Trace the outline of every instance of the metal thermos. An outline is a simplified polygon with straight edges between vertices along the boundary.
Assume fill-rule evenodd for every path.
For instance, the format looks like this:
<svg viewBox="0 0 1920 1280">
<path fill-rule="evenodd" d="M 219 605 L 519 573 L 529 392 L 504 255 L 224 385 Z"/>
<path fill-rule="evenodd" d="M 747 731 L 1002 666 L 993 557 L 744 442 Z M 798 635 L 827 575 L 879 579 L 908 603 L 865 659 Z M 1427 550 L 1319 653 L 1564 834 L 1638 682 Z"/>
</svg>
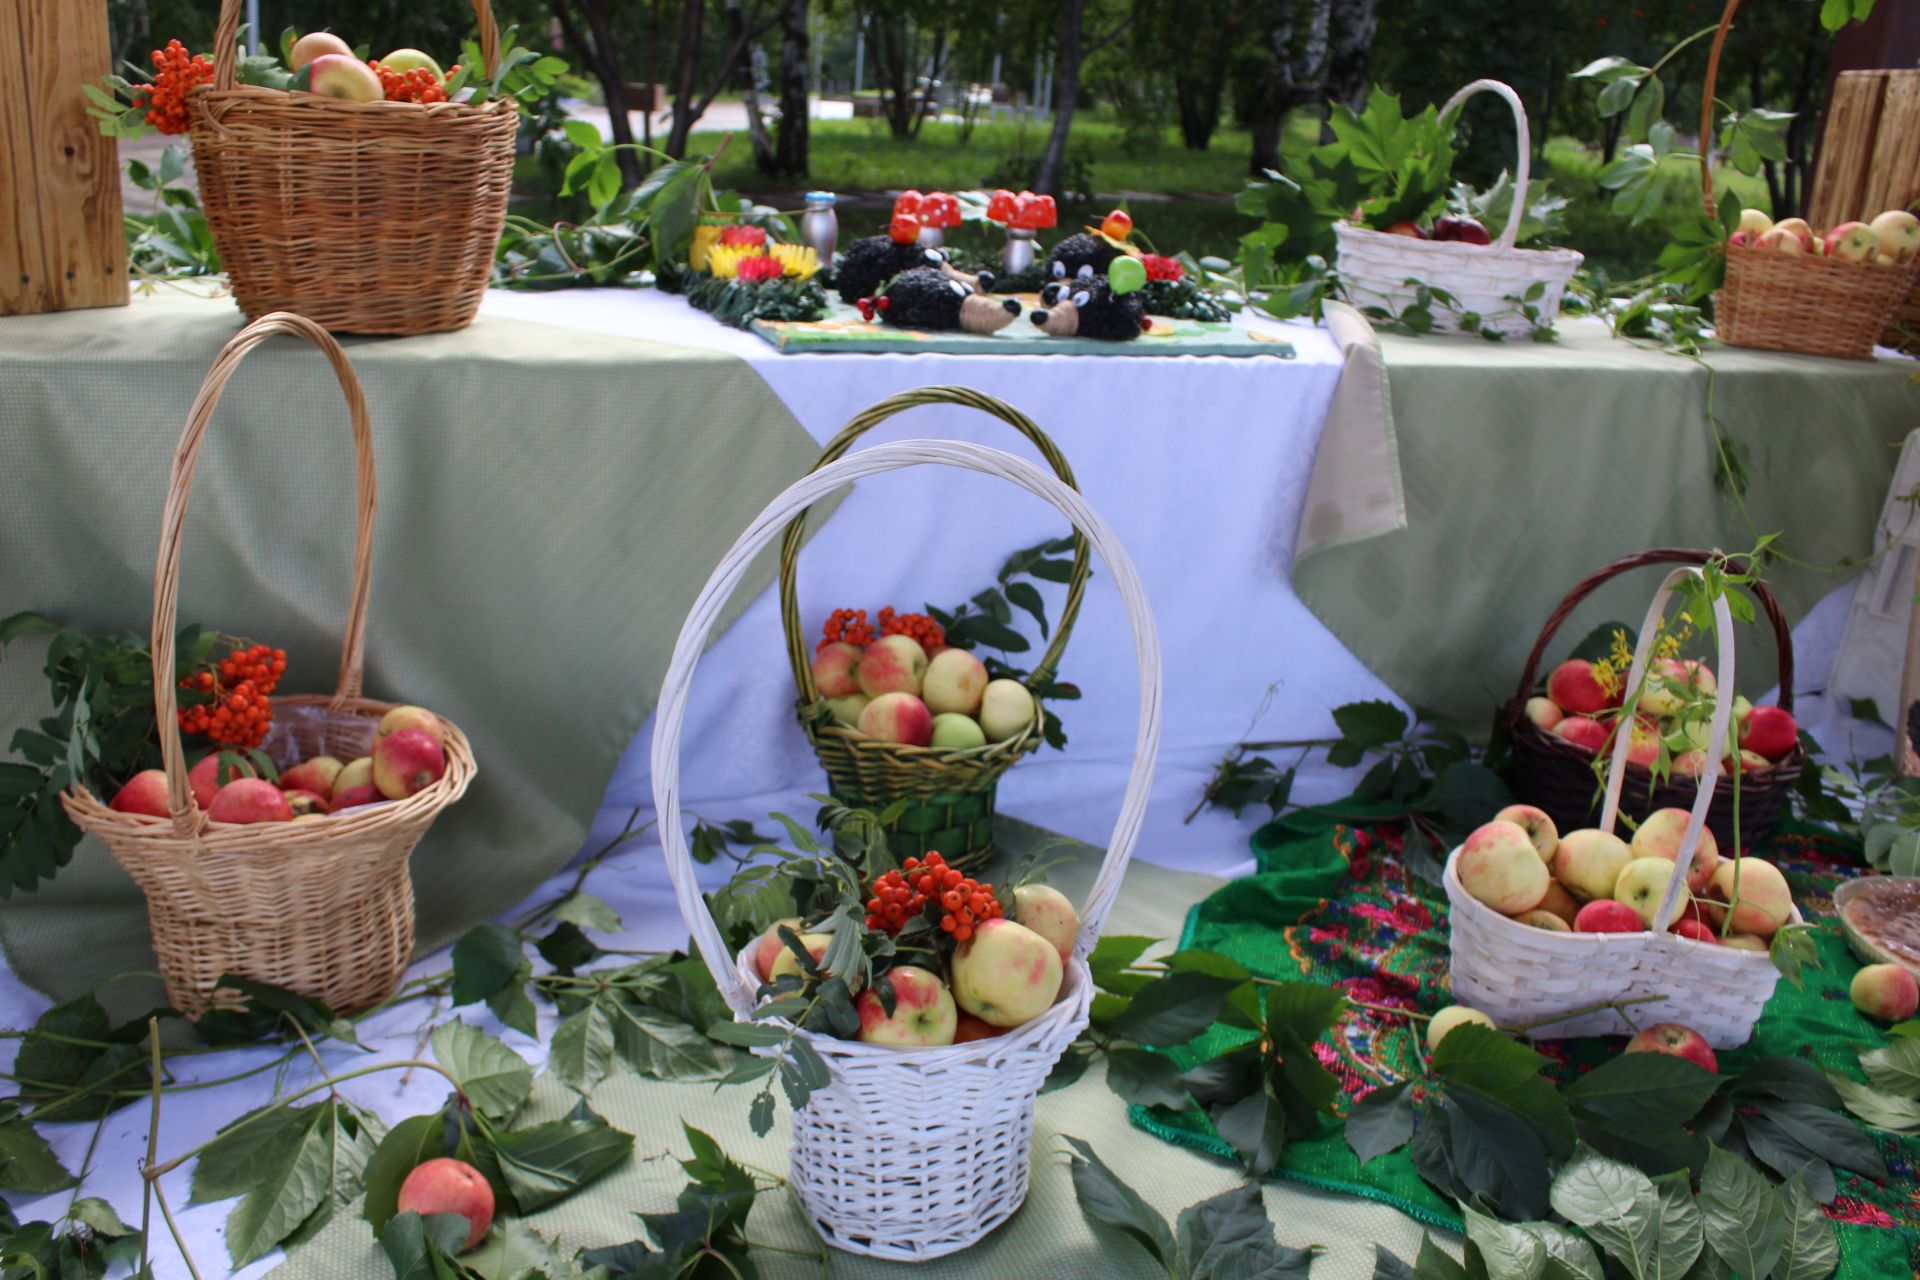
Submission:
<svg viewBox="0 0 1920 1280">
<path fill-rule="evenodd" d="M 831 264 L 837 243 L 838 225 L 835 210 L 836 195 L 831 192 L 808 192 L 805 198 L 806 203 L 801 225 L 802 240 L 814 249 L 822 267 Z"/>
</svg>

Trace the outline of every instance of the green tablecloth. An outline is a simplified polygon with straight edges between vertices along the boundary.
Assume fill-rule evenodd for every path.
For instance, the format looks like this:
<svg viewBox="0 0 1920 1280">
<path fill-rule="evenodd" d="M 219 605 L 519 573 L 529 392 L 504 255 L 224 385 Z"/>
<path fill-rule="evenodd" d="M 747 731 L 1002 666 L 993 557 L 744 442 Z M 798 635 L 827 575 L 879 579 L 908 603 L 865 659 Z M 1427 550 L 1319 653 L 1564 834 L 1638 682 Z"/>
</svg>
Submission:
<svg viewBox="0 0 1920 1280">
<path fill-rule="evenodd" d="M 1868 554 L 1902 441 L 1920 422 L 1920 393 L 1913 361 L 1850 362 L 1712 345 L 1701 363 L 1611 339 L 1597 322 L 1563 322 L 1558 343 L 1490 343 L 1473 337 L 1374 337 L 1354 314 L 1331 321 L 1348 353 L 1347 369 L 1322 441 L 1296 544 L 1293 582 L 1300 597 L 1359 658 L 1404 698 L 1481 724 L 1489 702 L 1508 698 L 1545 617 L 1577 581 L 1621 555 L 1659 545 L 1749 550 L 1757 538 L 1715 486 L 1715 442 L 1706 417 L 1709 390 L 1723 433 L 1749 450 L 1746 504 L 1760 533 L 1779 532 L 1795 559 L 1818 566 Z M 1551 661 L 1600 621 L 1640 618 L 1658 580 L 1647 574 L 1617 579 L 1573 616 Z M 1782 562 L 1767 573 L 1792 622 L 1844 577 Z M 1761 692 L 1777 682 L 1773 640 L 1763 626 L 1741 635 L 1739 686 Z"/>
<path fill-rule="evenodd" d="M 818 448 L 783 405 L 739 359 L 713 352 L 488 318 L 457 334 L 345 343 L 371 406 L 380 494 L 366 653 L 368 696 L 418 702 L 452 718 L 473 741 L 480 775 L 467 797 L 439 820 L 413 858 L 422 952 L 515 903 L 578 849 L 615 765 L 651 709 L 685 611 L 726 548 L 779 489 L 806 470 Z M 190 404 L 215 353 L 244 323 L 231 301 L 167 294 L 118 309 L 0 320 L 0 616 L 34 608 L 89 630 L 147 630 L 167 469 Z M 250 356 L 227 387 L 202 458 L 186 528 L 179 617 L 286 647 L 289 691 L 331 691 L 350 578 L 354 514 L 353 463 L 342 398 L 323 357 L 309 346 L 281 338 Z M 115 971 L 153 968 L 141 897 L 102 846 L 88 840 L 55 882 L 0 909 L 0 936 L 16 975 L 50 993 L 72 993 Z M 49 713 L 38 640 L 17 643 L 0 663 L 0 725 L 28 724 Z M 772 578 L 769 556 L 735 600 L 740 608 Z"/>
</svg>

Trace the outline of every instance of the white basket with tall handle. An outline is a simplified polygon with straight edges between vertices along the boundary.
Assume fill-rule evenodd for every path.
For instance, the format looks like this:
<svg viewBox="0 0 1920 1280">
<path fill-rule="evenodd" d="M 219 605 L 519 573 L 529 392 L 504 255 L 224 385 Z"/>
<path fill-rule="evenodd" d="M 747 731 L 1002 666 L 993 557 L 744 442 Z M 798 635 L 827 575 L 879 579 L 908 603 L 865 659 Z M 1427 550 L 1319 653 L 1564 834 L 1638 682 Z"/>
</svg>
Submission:
<svg viewBox="0 0 1920 1280">
<path fill-rule="evenodd" d="M 1534 928 L 1500 914 L 1468 893 L 1457 876 L 1458 847 L 1449 855 L 1443 880 L 1450 904 L 1452 991 L 1458 1003 L 1483 1011 L 1503 1026 L 1527 1025 L 1532 1039 L 1634 1032 L 1637 1024 L 1619 1009 L 1607 1008 L 1551 1022 L 1555 1015 L 1588 1008 L 1601 1001 L 1658 998 L 1628 1007 L 1642 1025 L 1676 1021 L 1702 1034 L 1717 1050 L 1744 1045 L 1776 985 L 1778 973 L 1767 954 L 1698 941 L 1670 933 L 1563 933 Z M 1711 750 L 1657 919 L 1666 917 L 1682 894 L 1721 766 L 1719 752 Z M 1716 599 L 1718 682 L 1709 740 L 1724 744 L 1731 719 L 1734 690 L 1734 646 L 1731 617 L 1724 599 Z M 1643 624 L 1626 688 L 1638 688 L 1652 655 L 1655 633 L 1676 583 L 1701 574 L 1689 566 L 1673 570 L 1662 583 Z M 1615 825 L 1631 735 L 1618 733 L 1609 769 L 1599 829 L 1612 832 Z M 1796 907 L 1790 922 L 1802 920 Z"/>
<path fill-rule="evenodd" d="M 745 955 L 732 957 L 700 893 L 682 826 L 679 759 L 691 675 L 716 619 L 757 553 L 781 535 L 788 520 L 853 479 L 923 464 L 944 465 L 1005 478 L 1062 510 L 1104 561 L 1129 614 L 1140 675 L 1140 720 L 1127 791 L 1098 876 L 1081 910 L 1081 927 L 1057 1002 L 1039 1017 L 999 1037 L 942 1047 L 902 1051 L 800 1031 L 827 1063 L 832 1077 L 793 1117 L 791 1185 L 808 1216 L 830 1244 L 849 1252 L 898 1261 L 922 1261 L 955 1252 L 979 1240 L 1016 1212 L 1028 1189 L 1034 1100 L 1053 1063 L 1086 1026 L 1093 984 L 1085 961 L 1113 904 L 1139 833 L 1150 789 L 1161 726 L 1161 665 L 1156 629 L 1134 566 L 1108 526 L 1075 491 L 1025 460 L 969 443 L 911 440 L 874 446 L 824 466 L 784 490 L 732 546 L 705 586 L 681 631 L 659 698 L 652 749 L 654 795 L 662 841 L 678 905 L 721 992 L 739 1021 L 749 1018 L 758 984 Z"/>
<path fill-rule="evenodd" d="M 1462 88 L 1447 101 L 1440 113 L 1443 118 L 1477 92 L 1493 92 L 1505 99 L 1515 114 L 1518 148 L 1511 211 L 1498 239 L 1486 245 L 1420 239 L 1378 231 L 1344 221 L 1336 223 L 1336 270 L 1347 299 L 1359 308 L 1379 307 L 1397 315 L 1416 303 L 1416 282 L 1451 293 L 1458 307 L 1432 306 L 1435 331 L 1458 331 L 1463 313 L 1479 315 L 1481 328 L 1512 336 L 1527 336 L 1534 326 L 1521 310 L 1521 301 L 1536 284 L 1542 286 L 1540 297 L 1531 300 L 1543 325 L 1556 320 L 1568 285 L 1584 256 L 1569 249 L 1521 249 L 1516 243 L 1525 213 L 1530 177 L 1531 136 L 1525 108 L 1515 91 L 1503 82 L 1481 78 Z"/>
</svg>

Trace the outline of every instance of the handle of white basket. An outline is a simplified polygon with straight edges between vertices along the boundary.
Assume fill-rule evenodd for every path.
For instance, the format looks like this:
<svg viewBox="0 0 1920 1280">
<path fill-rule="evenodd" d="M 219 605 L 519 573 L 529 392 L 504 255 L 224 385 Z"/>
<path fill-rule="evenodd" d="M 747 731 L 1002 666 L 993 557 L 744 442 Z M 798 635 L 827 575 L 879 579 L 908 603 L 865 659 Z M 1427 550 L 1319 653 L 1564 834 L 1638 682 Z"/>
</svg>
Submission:
<svg viewBox="0 0 1920 1280">
<path fill-rule="evenodd" d="M 1734 694 L 1734 640 L 1732 618 L 1724 597 L 1714 598 L 1717 642 L 1716 695 L 1709 731 L 1711 748 L 1697 782 L 1697 792 L 1670 880 L 1656 919 L 1666 920 L 1684 887 L 1713 797 L 1731 719 Z M 1656 634 L 1675 586 L 1688 578 L 1703 578 L 1697 569 L 1683 566 L 1668 573 L 1647 611 L 1624 689 L 1638 689 L 1652 658 Z M 1633 725 L 1623 717 L 1616 727 L 1599 829 L 1612 834 L 1616 823 Z"/>
<path fill-rule="evenodd" d="M 1449 98 L 1440 111 L 1440 117 L 1445 118 L 1470 97 L 1481 92 L 1493 92 L 1504 98 L 1512 110 L 1517 132 L 1518 152 L 1511 208 L 1507 222 L 1496 243 L 1501 249 L 1511 249 L 1515 246 L 1526 209 L 1526 199 L 1530 178 L 1531 137 L 1526 109 L 1517 92 L 1506 83 L 1492 79 L 1480 79 L 1466 85 Z"/>
<path fill-rule="evenodd" d="M 1133 632 L 1139 674 L 1140 717 L 1129 784 L 1100 870 L 1083 908 L 1074 954 L 1083 956 L 1092 948 L 1111 909 L 1141 829 L 1153 775 L 1161 727 L 1161 660 L 1156 627 L 1134 564 L 1112 530 L 1079 493 L 1031 463 L 998 450 L 964 442 L 909 440 L 880 444 L 839 459 L 801 478 L 778 495 L 729 549 L 695 601 L 679 635 L 658 702 L 651 756 L 654 797 L 663 847 L 678 906 L 719 989 L 735 1013 L 749 1013 L 754 993 L 739 977 L 730 952 L 699 889 L 682 823 L 679 758 L 692 675 L 714 624 L 756 555 L 780 536 L 789 520 L 843 485 L 863 477 L 920 465 L 943 465 L 1003 478 L 1051 503 L 1067 517 L 1103 560 L 1126 608 Z"/>
</svg>

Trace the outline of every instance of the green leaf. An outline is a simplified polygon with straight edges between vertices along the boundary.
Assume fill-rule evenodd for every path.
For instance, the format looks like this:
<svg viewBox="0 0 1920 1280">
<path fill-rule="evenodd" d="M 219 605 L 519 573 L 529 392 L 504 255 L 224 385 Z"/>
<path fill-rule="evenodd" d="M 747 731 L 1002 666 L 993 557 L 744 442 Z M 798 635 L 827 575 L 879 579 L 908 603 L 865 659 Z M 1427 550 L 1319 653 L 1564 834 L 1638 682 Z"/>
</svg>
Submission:
<svg viewBox="0 0 1920 1280">
<path fill-rule="evenodd" d="M 1744 1159 L 1712 1145 L 1701 1178 L 1698 1201 L 1706 1246 L 1739 1276 L 1764 1277 L 1770 1274 L 1781 1253 L 1785 1226 L 1782 1204 L 1767 1181 Z"/>
<path fill-rule="evenodd" d="M 1667 1054 L 1635 1053 L 1621 1054 L 1579 1079 L 1564 1091 L 1565 1100 L 1576 1117 L 1627 1132 L 1642 1128 L 1677 1126 L 1691 1120 L 1717 1091 L 1721 1078 L 1688 1061 Z"/>
<path fill-rule="evenodd" d="M 1332 716 L 1345 741 L 1361 749 L 1372 749 L 1402 740 L 1410 726 L 1409 718 L 1402 709 L 1386 701 L 1373 700 L 1348 704 L 1335 708 Z"/>
<path fill-rule="evenodd" d="M 1219 1134 L 1241 1157 L 1247 1173 L 1256 1177 L 1263 1177 L 1275 1167 L 1286 1144 L 1287 1110 L 1263 1085 L 1253 1093 L 1210 1110 L 1209 1116 Z"/>
<path fill-rule="evenodd" d="M 597 129 L 590 122 L 574 119 L 564 121 L 562 128 L 567 139 L 577 147 L 589 150 L 598 150 L 606 145 Z"/>
<path fill-rule="evenodd" d="M 1083 1213 L 1090 1222 L 1119 1229 L 1140 1243 L 1160 1265 L 1171 1271 L 1176 1253 L 1175 1241 L 1165 1219 L 1104 1164 L 1089 1145 L 1078 1138 L 1061 1135 L 1071 1152 L 1071 1175 L 1077 1200 Z"/>
<path fill-rule="evenodd" d="M 1835 1088 L 1839 1092 L 1848 1111 L 1868 1125 L 1885 1131 L 1907 1135 L 1920 1134 L 1920 1101 L 1876 1089 L 1835 1074 L 1830 1077 Z"/>
<path fill-rule="evenodd" d="M 532 1213 L 567 1196 L 626 1159 L 632 1149 L 633 1137 L 612 1127 L 582 1104 L 568 1118 L 520 1130 L 496 1134 L 493 1143 L 505 1181 L 520 1214 Z"/>
<path fill-rule="evenodd" d="M 446 1213 L 424 1218 L 412 1211 L 392 1217 L 380 1230 L 380 1245 L 392 1267 L 395 1280 L 460 1280 L 463 1270 L 452 1260 L 465 1244 L 470 1227 L 466 1219 L 458 1214 Z"/>
<path fill-rule="evenodd" d="M 1373 1089 L 1353 1105 L 1343 1128 L 1344 1137 L 1363 1166 L 1376 1157 L 1404 1146 L 1411 1139 L 1414 1129 L 1414 1107 L 1407 1080 L 1392 1085 Z"/>
<path fill-rule="evenodd" d="M 1877 1145 L 1849 1119 L 1826 1109 L 1802 1103 L 1769 1101 L 1759 1104 L 1752 1114 L 1742 1115 L 1744 1130 L 1752 1153 L 1786 1177 L 1812 1157 L 1884 1182 L 1889 1175 Z"/>
<path fill-rule="evenodd" d="M 1512 801 L 1511 791 L 1497 773 L 1483 765 L 1467 761 L 1456 761 L 1444 767 L 1435 778 L 1421 805 L 1423 809 L 1437 812 L 1455 827 L 1464 830 L 1481 824 Z"/>
<path fill-rule="evenodd" d="M 448 1153 L 447 1123 L 445 1113 L 437 1112 L 432 1114 L 410 1117 L 395 1125 L 378 1145 L 369 1159 L 364 1172 L 365 1195 L 361 1215 L 380 1233 L 396 1214 L 399 1190 L 406 1177 L 421 1163 Z"/>
<path fill-rule="evenodd" d="M 1542 1280 L 1547 1264 L 1547 1251 L 1543 1242 L 1524 1230 L 1478 1212 L 1470 1205 L 1461 1205 L 1466 1239 L 1478 1250 L 1491 1280 Z"/>
<path fill-rule="evenodd" d="M 1546 1252 L 1544 1280 L 1605 1280 L 1602 1263 L 1590 1243 L 1576 1232 L 1552 1222 L 1519 1223 L 1517 1229 L 1531 1235 L 1541 1242 Z"/>
<path fill-rule="evenodd" d="M 452 998 L 455 1006 L 483 1001 L 515 979 L 524 961 L 520 937 L 511 929 L 495 922 L 475 926 L 457 941 L 452 950 L 453 973 Z"/>
<path fill-rule="evenodd" d="M 1429 1234 L 1423 1231 L 1422 1243 L 1413 1268 L 1413 1280 L 1469 1280 L 1469 1273 L 1461 1264 L 1455 1261 L 1434 1242 Z"/>
<path fill-rule="evenodd" d="M 1755 1062 L 1736 1078 L 1728 1093 L 1733 1098 L 1769 1097 L 1832 1109 L 1841 1106 L 1841 1100 L 1819 1068 L 1812 1063 L 1785 1056 L 1772 1056 Z"/>
<path fill-rule="evenodd" d="M 717 1022 L 707 1029 L 707 1036 L 723 1043 L 746 1049 L 772 1047 L 782 1044 L 788 1039 L 788 1033 L 779 1027 L 753 1022 Z"/>
<path fill-rule="evenodd" d="M 1451 1093 L 1444 1112 L 1450 1159 L 1456 1176 L 1469 1195 L 1483 1196 L 1501 1216 L 1518 1222 L 1544 1218 L 1547 1206 L 1548 1162 L 1540 1136 L 1524 1117 L 1504 1104 L 1468 1089 Z"/>
<path fill-rule="evenodd" d="M 712 1080 L 724 1075 L 726 1068 L 708 1036 L 721 1027 L 733 1029 L 752 1024 L 716 1022 L 706 1032 L 652 1009 L 619 1000 L 610 1006 L 617 1055 L 633 1070 L 664 1080 Z"/>
<path fill-rule="evenodd" d="M 58 633 L 61 629 L 59 621 L 46 615 L 30 611 L 21 611 L 0 620 L 0 654 L 4 654 L 5 648 L 17 640 L 30 635 Z"/>
<path fill-rule="evenodd" d="M 52 1193 L 74 1185 L 77 1179 L 64 1168 L 59 1159 L 31 1122 L 17 1114 L 9 1101 L 0 1104 L 0 1188 L 32 1194 Z"/>
<path fill-rule="evenodd" d="M 1159 940 L 1148 937 L 1122 935 L 1102 936 L 1087 960 L 1096 986 L 1129 995 L 1152 979 L 1140 975 L 1124 978 L 1123 973 Z"/>
<path fill-rule="evenodd" d="M 1860 1053 L 1860 1064 L 1870 1083 L 1876 1088 L 1910 1098 L 1920 1095 L 1920 1040 L 1902 1037 L 1891 1040 L 1883 1047 Z"/>
<path fill-rule="evenodd" d="M 1183 1110 L 1193 1107 L 1193 1100 L 1181 1080 L 1181 1068 L 1164 1054 L 1142 1049 L 1116 1047 L 1107 1052 L 1107 1082 L 1112 1091 L 1127 1102 L 1138 1105 Z"/>
<path fill-rule="evenodd" d="M 618 915 L 600 898 L 584 892 L 574 892 L 554 912 L 555 920 L 571 923 L 582 929 L 609 933 L 621 931 L 622 923 Z"/>
<path fill-rule="evenodd" d="M 72 1044 L 68 1040 L 82 1040 L 104 1045 L 111 1030 L 107 1013 L 89 992 L 46 1010 L 23 1041 L 10 1071 L 32 1089 L 75 1087 L 103 1052 L 103 1048 Z"/>
<path fill-rule="evenodd" d="M 1634 1168 L 1606 1158 L 1583 1145 L 1554 1178 L 1549 1198 L 1554 1211 L 1581 1229 L 1638 1280 L 1650 1276 L 1660 1232 L 1660 1194 L 1651 1180 Z"/>
<path fill-rule="evenodd" d="M 315 1140 L 322 1110 L 331 1111 L 332 1103 L 300 1109 L 302 1123 L 286 1131 L 299 1141 L 284 1144 L 274 1152 L 278 1159 L 268 1159 L 263 1151 L 259 1179 L 230 1213 L 224 1233 L 231 1262 L 238 1268 L 272 1250 L 318 1208 L 333 1187 L 326 1143 Z"/>
<path fill-rule="evenodd" d="M 1684 1276 L 1699 1257 L 1703 1248 L 1702 1216 L 1692 1192 L 1690 1175 L 1683 1170 L 1654 1178 L 1661 1209 L 1657 1238 L 1654 1274 L 1663 1278 Z"/>
<path fill-rule="evenodd" d="M 1184 1043 L 1213 1025 L 1229 993 L 1241 983 L 1197 972 L 1171 973 L 1144 986 L 1133 998 L 1127 1009 L 1114 1019 L 1112 1032 L 1146 1045 L 1167 1047 Z"/>
<path fill-rule="evenodd" d="M 1278 1245 L 1259 1187 L 1245 1183 L 1186 1208 L 1179 1216 L 1176 1229 L 1180 1274 L 1187 1280 L 1306 1280 L 1313 1252 Z"/>
<path fill-rule="evenodd" d="M 1543 1056 L 1508 1036 L 1493 1029 L 1473 1024 L 1464 1024 L 1445 1036 L 1431 1057 L 1430 1064 L 1433 1072 L 1452 1084 L 1464 1084 L 1492 1097 L 1520 1086 L 1537 1075 L 1548 1063 Z"/>
<path fill-rule="evenodd" d="M 250 1193 L 268 1177 L 271 1170 L 286 1163 L 315 1122 L 315 1108 L 281 1108 L 275 1107 L 241 1117 L 245 1124 L 228 1125 L 206 1148 L 196 1160 L 188 1204 L 209 1203 Z"/>
<path fill-rule="evenodd" d="M 1851 0 L 1822 0 L 1819 17 L 1822 26 L 1829 32 L 1837 31 L 1851 20 L 1853 15 Z"/>
<path fill-rule="evenodd" d="M 583 1091 L 591 1088 L 609 1075 L 614 1058 L 615 1044 L 613 1025 L 603 998 L 596 998 L 577 1012 L 562 1020 L 556 1029 L 549 1049 L 549 1067 L 568 1087 Z"/>
<path fill-rule="evenodd" d="M 511 1117 L 525 1102 L 532 1088 L 533 1070 L 528 1063 L 499 1040 L 463 1022 L 454 1020 L 434 1029 L 431 1042 L 436 1059 L 460 1082 L 460 1087 L 481 1114 L 500 1121 Z"/>
<path fill-rule="evenodd" d="M 1795 1175 L 1780 1188 L 1783 1228 L 1780 1258 L 1773 1275 L 1774 1280 L 1825 1280 L 1837 1269 L 1840 1259 L 1839 1245 L 1831 1221 L 1802 1178 Z"/>
</svg>

